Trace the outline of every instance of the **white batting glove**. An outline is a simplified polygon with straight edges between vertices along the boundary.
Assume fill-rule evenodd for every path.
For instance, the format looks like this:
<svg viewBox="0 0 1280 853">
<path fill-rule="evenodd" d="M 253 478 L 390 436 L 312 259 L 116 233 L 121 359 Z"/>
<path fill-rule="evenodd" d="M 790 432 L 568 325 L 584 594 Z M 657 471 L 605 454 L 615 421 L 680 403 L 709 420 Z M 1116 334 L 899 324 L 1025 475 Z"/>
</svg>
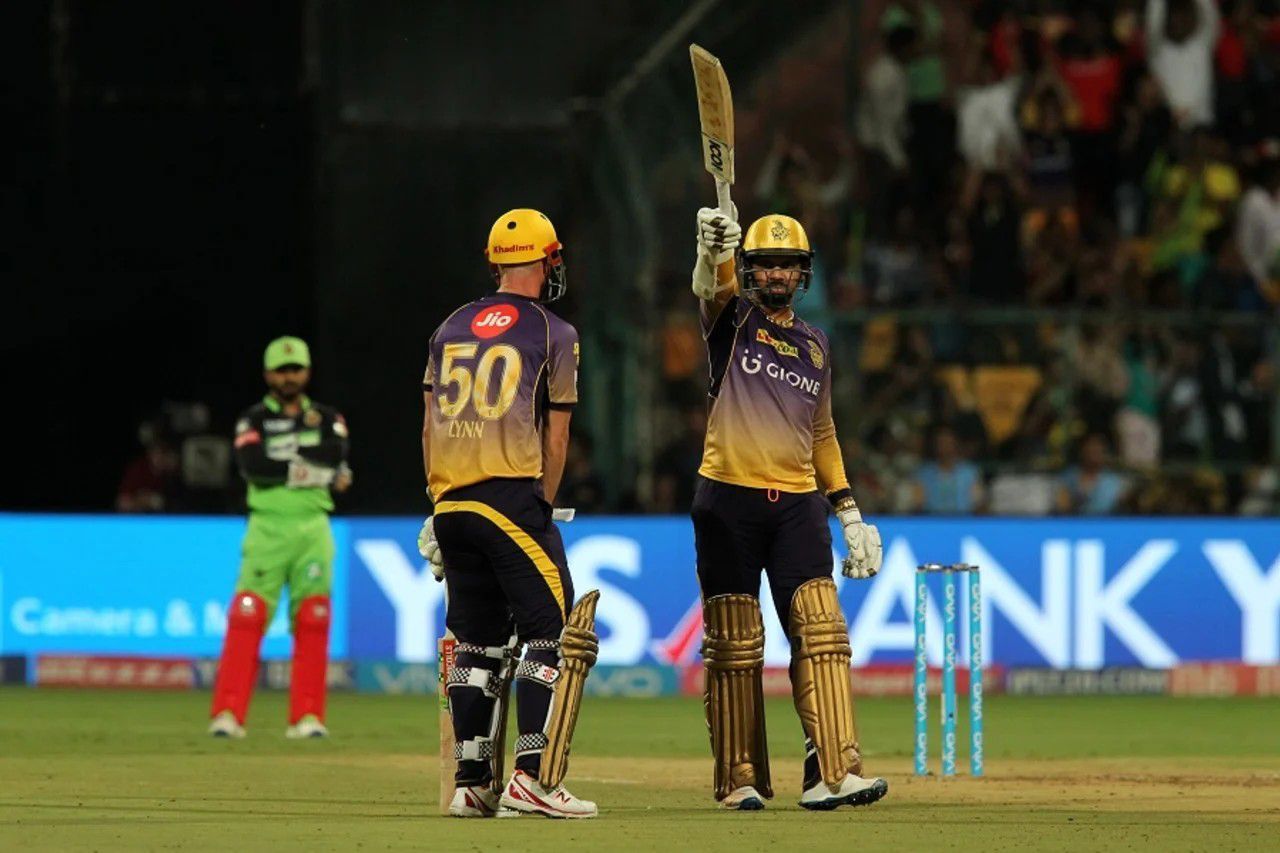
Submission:
<svg viewBox="0 0 1280 853">
<path fill-rule="evenodd" d="M 444 564 L 440 548 L 437 541 L 434 529 L 434 515 L 426 519 L 423 525 L 418 538 L 418 547 L 420 555 L 429 562 L 431 571 L 436 581 L 444 581 Z"/>
<path fill-rule="evenodd" d="M 704 300 L 712 300 L 720 290 L 716 275 L 716 269 L 720 264 L 732 259 L 742 237 L 741 227 L 736 221 L 736 208 L 733 216 L 728 216 L 716 208 L 701 208 L 697 215 L 697 258 L 692 278 L 692 289 L 695 295 Z"/>
<path fill-rule="evenodd" d="M 856 505 L 852 505 L 836 512 L 842 526 L 848 553 L 842 564 L 842 573 L 845 577 L 855 579 L 868 579 L 877 574 L 882 565 L 882 546 L 880 534 L 876 526 L 865 524 Z"/>
<path fill-rule="evenodd" d="M 552 513 L 552 521 L 562 523 L 568 523 L 574 520 L 576 513 L 576 509 L 572 508 L 553 508 Z"/>
<path fill-rule="evenodd" d="M 741 242 L 742 234 L 741 228 L 735 217 L 725 214 L 717 208 L 704 208 L 697 212 L 697 238 L 699 246 L 708 254 L 713 265 L 717 265 L 731 259 Z"/>
</svg>

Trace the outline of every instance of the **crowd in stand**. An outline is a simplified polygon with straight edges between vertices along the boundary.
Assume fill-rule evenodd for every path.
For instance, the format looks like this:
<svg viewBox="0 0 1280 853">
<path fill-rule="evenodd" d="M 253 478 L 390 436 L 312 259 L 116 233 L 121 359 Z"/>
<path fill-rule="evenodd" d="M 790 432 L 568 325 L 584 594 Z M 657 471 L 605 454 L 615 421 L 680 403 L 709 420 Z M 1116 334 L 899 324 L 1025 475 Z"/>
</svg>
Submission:
<svg viewBox="0 0 1280 853">
<path fill-rule="evenodd" d="M 755 182 L 755 207 L 791 213 L 807 224 L 818 249 L 814 286 L 800 310 L 830 330 L 844 375 L 836 411 L 859 501 L 874 511 L 946 513 L 1273 513 L 1280 510 L 1276 412 L 1280 270 L 1280 11 L 1270 2 L 1195 0 L 941 3 L 931 0 L 894 0 L 874 8 L 877 45 L 864 67 L 852 133 L 837 136 L 822 168 L 805 148 L 779 133 Z M 658 456 L 658 483 L 679 480 L 684 435 Z M 679 488 L 657 489 L 658 509 L 679 509 Z"/>
</svg>

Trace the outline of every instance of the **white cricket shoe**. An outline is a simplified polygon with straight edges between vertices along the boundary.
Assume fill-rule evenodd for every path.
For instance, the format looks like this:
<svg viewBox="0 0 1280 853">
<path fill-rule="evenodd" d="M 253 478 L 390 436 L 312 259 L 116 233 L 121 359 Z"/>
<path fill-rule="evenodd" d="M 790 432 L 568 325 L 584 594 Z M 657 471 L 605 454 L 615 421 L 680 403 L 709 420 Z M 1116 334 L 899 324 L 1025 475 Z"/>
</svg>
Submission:
<svg viewBox="0 0 1280 853">
<path fill-rule="evenodd" d="M 765 800 L 753 786 L 743 786 L 734 790 L 720 802 L 720 809 L 750 811 L 761 810 L 765 809 Z"/>
<path fill-rule="evenodd" d="M 522 770 L 515 770 L 499 802 L 503 808 L 515 811 L 542 815 L 553 818 L 583 819 L 596 817 L 598 812 L 596 804 L 576 797 L 562 785 L 549 790 L 543 788 L 537 780 Z"/>
<path fill-rule="evenodd" d="M 499 795 L 487 785 L 481 786 L 465 786 L 457 788 L 449 807 L 449 814 L 454 817 L 469 818 L 486 818 L 493 817 L 497 814 L 499 807 Z"/>
<path fill-rule="evenodd" d="M 238 721 L 231 710 L 223 710 L 213 717 L 207 729 L 209 736 L 240 739 L 246 736 L 246 730 Z"/>
<path fill-rule="evenodd" d="M 879 800 L 887 794 L 888 786 L 884 780 L 879 778 L 865 779 L 853 774 L 848 774 L 839 786 L 833 789 L 821 780 L 803 792 L 799 805 L 809 810 L 831 810 L 843 805 L 856 806 L 869 805 Z"/>
<path fill-rule="evenodd" d="M 318 717 L 313 714 L 306 714 L 294 724 L 287 727 L 285 736 L 289 739 L 323 738 L 328 737 L 328 730 Z"/>
</svg>

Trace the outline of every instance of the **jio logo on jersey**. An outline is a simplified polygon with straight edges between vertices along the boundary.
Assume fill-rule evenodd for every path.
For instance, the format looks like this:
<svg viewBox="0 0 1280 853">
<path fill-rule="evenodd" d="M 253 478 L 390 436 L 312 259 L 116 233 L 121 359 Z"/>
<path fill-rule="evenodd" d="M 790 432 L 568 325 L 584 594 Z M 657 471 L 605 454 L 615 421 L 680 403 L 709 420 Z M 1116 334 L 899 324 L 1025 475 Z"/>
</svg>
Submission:
<svg viewBox="0 0 1280 853">
<path fill-rule="evenodd" d="M 502 304 L 490 307 L 479 312 L 471 323 L 471 331 L 479 338 L 486 339 L 501 335 L 513 327 L 519 316 L 518 310 L 514 305 Z"/>
</svg>

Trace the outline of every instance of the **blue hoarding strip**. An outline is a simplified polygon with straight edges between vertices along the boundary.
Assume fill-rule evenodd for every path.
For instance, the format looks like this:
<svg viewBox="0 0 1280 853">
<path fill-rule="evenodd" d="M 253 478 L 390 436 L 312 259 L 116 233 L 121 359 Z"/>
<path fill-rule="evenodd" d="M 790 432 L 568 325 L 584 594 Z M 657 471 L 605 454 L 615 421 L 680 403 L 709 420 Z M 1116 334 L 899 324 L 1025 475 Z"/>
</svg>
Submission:
<svg viewBox="0 0 1280 853">
<path fill-rule="evenodd" d="M 1079 519 L 895 518 L 875 518 L 884 539 L 884 568 L 869 582 L 835 577 L 850 627 L 854 665 L 910 662 L 915 654 L 912 619 L 917 558 L 981 565 L 984 606 L 980 654 L 987 665 L 1089 670 L 1110 667 L 1164 668 L 1189 659 L 1280 663 L 1280 519 Z M 226 606 L 237 572 L 244 521 L 238 518 L 0 515 L 0 653 L 37 654 L 42 652 L 214 656 L 220 651 Z M 576 589 L 603 591 L 597 618 L 602 666 L 686 665 L 696 660 L 701 630 L 691 523 L 676 517 L 583 517 L 561 528 Z M 334 519 L 339 552 L 335 563 L 332 652 L 341 658 L 431 662 L 443 624 L 443 589 L 428 574 L 415 548 L 421 518 Z M 773 607 L 766 607 L 766 665 L 787 666 L 789 647 Z M 263 646 L 266 657 L 288 657 L 291 645 L 283 609 Z M 941 644 L 927 646 L 928 665 L 941 665 Z M 837 535 L 832 567 L 844 554 Z M 760 599 L 771 600 L 765 583 Z"/>
</svg>

